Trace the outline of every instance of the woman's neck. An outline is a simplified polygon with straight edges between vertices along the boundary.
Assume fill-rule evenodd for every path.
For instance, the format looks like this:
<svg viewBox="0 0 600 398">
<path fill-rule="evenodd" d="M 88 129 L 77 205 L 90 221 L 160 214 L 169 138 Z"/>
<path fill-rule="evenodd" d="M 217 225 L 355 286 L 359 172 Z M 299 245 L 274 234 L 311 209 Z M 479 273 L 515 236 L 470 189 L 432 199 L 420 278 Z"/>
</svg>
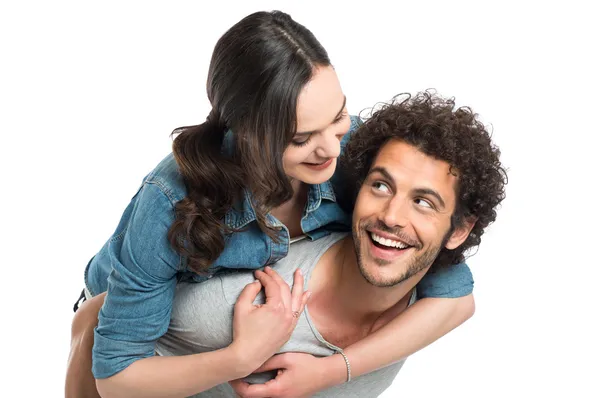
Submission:
<svg viewBox="0 0 600 398">
<path fill-rule="evenodd" d="M 306 204 L 308 195 L 307 194 L 308 186 L 299 180 L 292 180 L 291 183 L 293 190 L 292 198 L 272 210 L 271 214 L 287 227 L 291 238 L 299 236 L 303 234 L 301 226 L 301 221 Z"/>
</svg>

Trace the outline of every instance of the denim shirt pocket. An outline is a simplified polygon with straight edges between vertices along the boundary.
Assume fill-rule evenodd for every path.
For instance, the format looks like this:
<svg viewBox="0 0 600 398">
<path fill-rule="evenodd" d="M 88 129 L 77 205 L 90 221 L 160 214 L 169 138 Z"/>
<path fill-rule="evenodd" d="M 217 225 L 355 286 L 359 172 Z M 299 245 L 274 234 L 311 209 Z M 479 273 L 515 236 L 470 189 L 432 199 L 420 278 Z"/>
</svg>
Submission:
<svg viewBox="0 0 600 398">
<path fill-rule="evenodd" d="M 263 233 L 255 222 L 251 222 L 241 230 L 225 235 L 225 249 L 209 269 L 209 273 L 216 273 L 226 269 L 257 269 L 267 265 L 271 257 L 272 247 L 273 243 L 269 237 Z"/>
</svg>

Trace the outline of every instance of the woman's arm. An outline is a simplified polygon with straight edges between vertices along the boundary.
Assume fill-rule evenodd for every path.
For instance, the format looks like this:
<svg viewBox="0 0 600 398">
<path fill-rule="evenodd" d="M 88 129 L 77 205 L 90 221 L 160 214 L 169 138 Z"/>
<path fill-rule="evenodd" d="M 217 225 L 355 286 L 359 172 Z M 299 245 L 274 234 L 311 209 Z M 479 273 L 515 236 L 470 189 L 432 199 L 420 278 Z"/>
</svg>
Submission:
<svg viewBox="0 0 600 398">
<path fill-rule="evenodd" d="M 403 359 L 424 348 L 462 324 L 474 314 L 475 306 L 473 294 L 457 298 L 427 298 L 419 300 L 386 325 L 364 339 L 348 347 L 344 351 L 351 364 L 352 377 L 368 373 Z"/>
<path fill-rule="evenodd" d="M 103 398 L 168 397 L 180 397 L 189 396 L 208 389 L 232 379 L 245 376 L 250 372 L 248 364 L 244 364 L 244 356 L 230 346 L 221 350 L 191 355 L 176 357 L 163 357 L 157 356 L 136 361 L 120 373 L 105 379 L 97 379 L 96 384 L 99 393 Z"/>
<path fill-rule="evenodd" d="M 205 389 L 221 381 L 219 377 L 226 379 L 230 377 L 242 377 L 253 369 L 253 365 L 244 363 L 245 358 L 240 356 L 238 352 L 230 347 L 207 355 L 180 357 L 153 357 L 136 361 L 123 371 L 109 378 L 96 381 L 91 371 L 94 327 L 98 324 L 98 313 L 104 302 L 105 293 L 84 302 L 74 316 L 71 349 L 67 371 L 65 390 L 65 398 L 100 397 L 99 393 L 106 397 L 133 396 L 137 394 L 148 396 L 146 389 L 150 389 L 150 393 L 165 397 L 170 395 L 179 397 L 187 395 L 183 391 Z M 201 370 L 210 368 L 214 373 L 207 374 Z M 199 377 L 207 376 L 198 383 L 189 384 L 198 381 Z"/>
<path fill-rule="evenodd" d="M 254 282 L 246 286 L 238 298 L 234 309 L 233 332 L 233 341 L 228 347 L 210 352 L 182 356 L 168 357 L 155 356 L 136 361 L 124 370 L 108 378 L 97 380 L 98 393 L 105 398 L 168 397 L 177 397 L 193 395 L 234 379 L 246 376 L 272 356 L 289 338 L 298 320 L 293 315 L 294 311 L 302 312 L 309 296 L 309 292 L 303 292 L 303 278 L 298 270 L 295 274 L 293 290 L 268 266 L 264 271 L 256 271 L 255 275 L 259 282 Z M 263 285 L 265 289 L 266 301 L 264 305 L 257 306 L 252 303 L 260 291 Z"/>
<path fill-rule="evenodd" d="M 472 294 L 466 296 L 452 299 L 432 298 L 421 299 L 383 327 L 365 338 L 347 347 L 344 351 L 351 365 L 351 373 L 353 378 L 376 370 L 403 359 L 411 355 L 430 344 L 463 323 L 473 315 L 475 306 Z M 319 359 L 309 354 L 297 353 L 286 353 L 275 356 L 254 372 L 260 372 L 281 369 L 276 378 L 264 384 L 251 385 L 241 380 L 236 380 L 230 383 L 236 392 L 242 397 L 270 397 L 274 398 L 308 396 L 347 381 L 346 363 L 341 355 L 333 355 Z"/>
<path fill-rule="evenodd" d="M 426 276 L 418 285 L 419 296 L 425 296 L 393 319 L 387 324 L 363 339 L 345 348 L 344 352 L 349 360 L 352 378 L 371 372 L 399 361 L 411 355 L 435 341 L 463 323 L 473 315 L 475 308 L 472 292 L 473 280 L 467 265 L 463 263 Z M 287 353 L 276 356 L 265 363 L 259 370 L 283 369 L 275 379 L 265 384 L 249 385 L 239 379 L 231 383 L 238 394 L 243 397 L 290 397 L 310 395 L 327 388 L 346 382 L 347 378 L 346 363 L 341 355 L 318 358 L 308 354 L 294 353 Z"/>
<path fill-rule="evenodd" d="M 244 372 L 248 373 L 274 354 L 279 346 L 275 346 L 282 327 L 287 327 L 286 319 L 291 318 L 292 310 L 283 318 L 279 312 L 269 311 L 269 306 L 262 312 L 247 311 L 237 312 L 244 320 L 244 327 L 234 328 L 239 331 L 239 344 L 234 343 L 233 348 L 244 347 L 244 357 L 239 357 L 239 349 L 225 349 L 214 353 L 176 358 L 155 358 L 156 341 L 168 331 L 178 273 L 181 269 L 179 256 L 170 246 L 167 235 L 174 220 L 173 202 L 157 184 L 145 183 L 127 208 L 115 234 L 105 247 L 94 259 L 98 265 L 110 262 L 112 270 L 108 279 L 108 290 L 98 317 L 98 325 L 95 330 L 94 337 L 92 369 L 99 389 L 103 395 L 120 397 L 180 395 L 184 391 L 191 395 L 216 384 L 225 382 Z M 252 325 L 252 320 L 264 313 L 263 326 L 259 333 Z M 278 297 L 280 301 L 284 289 L 290 296 L 290 290 L 287 284 Z M 180 377 L 169 377 L 176 375 L 173 366 L 179 368 Z M 254 284 L 253 290 L 260 291 L 260 284 Z M 181 373 L 196 375 L 188 378 L 182 377 Z M 275 334 L 264 334 L 265 329 Z M 269 315 L 276 317 L 275 321 L 269 319 Z M 243 338 L 249 333 L 253 338 Z M 91 267 L 91 272 L 98 270 Z"/>
<path fill-rule="evenodd" d="M 417 285 L 419 300 L 386 325 L 362 340 L 346 348 L 345 352 L 349 359 L 352 369 L 352 374 L 356 376 L 376 370 L 405 358 L 411 355 L 430 344 L 462 324 L 474 314 L 475 305 L 472 293 L 473 287 L 473 278 L 469 268 L 465 263 L 461 263 L 428 272 Z"/>
<path fill-rule="evenodd" d="M 99 280 L 106 277 L 107 271 L 98 271 L 110 264 L 110 274 L 107 279 L 107 293 L 98 317 L 98 325 L 94 331 L 93 364 L 92 368 L 95 378 L 101 379 L 110 377 L 122 371 L 136 361 L 153 356 L 156 342 L 168 329 L 174 292 L 177 281 L 177 274 L 180 270 L 180 257 L 170 246 L 167 236 L 170 227 L 174 220 L 173 203 L 158 185 L 145 182 L 126 209 L 114 235 L 92 261 L 88 267 L 86 283 L 91 283 L 90 288 L 95 295 L 101 287 Z"/>
</svg>

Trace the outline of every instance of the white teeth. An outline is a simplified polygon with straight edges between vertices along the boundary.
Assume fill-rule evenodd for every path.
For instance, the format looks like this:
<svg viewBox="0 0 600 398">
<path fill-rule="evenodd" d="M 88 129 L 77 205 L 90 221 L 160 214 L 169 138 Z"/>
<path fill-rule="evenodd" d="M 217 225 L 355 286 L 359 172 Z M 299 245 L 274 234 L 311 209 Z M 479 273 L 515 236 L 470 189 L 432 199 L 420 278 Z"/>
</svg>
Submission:
<svg viewBox="0 0 600 398">
<path fill-rule="evenodd" d="M 380 244 L 388 247 L 392 247 L 400 249 L 404 249 L 405 248 L 409 246 L 399 241 L 395 241 L 388 239 L 384 238 L 373 233 L 371 233 L 371 236 L 373 240 Z"/>
</svg>

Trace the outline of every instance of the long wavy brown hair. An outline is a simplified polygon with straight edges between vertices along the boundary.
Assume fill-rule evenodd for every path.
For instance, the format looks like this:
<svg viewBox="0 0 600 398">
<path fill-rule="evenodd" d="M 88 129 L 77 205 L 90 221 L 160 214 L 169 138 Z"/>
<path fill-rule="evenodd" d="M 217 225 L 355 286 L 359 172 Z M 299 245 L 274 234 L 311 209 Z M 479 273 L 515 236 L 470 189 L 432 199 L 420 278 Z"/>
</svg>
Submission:
<svg viewBox="0 0 600 398">
<path fill-rule="evenodd" d="M 327 53 L 310 31 L 282 11 L 254 13 L 246 17 L 229 29 L 217 42 L 211 60 L 207 82 L 207 92 L 212 108 L 205 122 L 199 125 L 178 128 L 174 132 L 173 153 L 187 187 L 187 196 L 176 205 L 176 219 L 169 231 L 168 238 L 173 248 L 187 259 L 189 268 L 200 273 L 206 271 L 225 248 L 225 234 L 233 232 L 224 225 L 223 219 L 226 213 L 242 196 L 244 189 L 250 190 L 259 228 L 270 237 L 276 240 L 276 232 L 265 223 L 268 211 L 290 199 L 293 193 L 290 183 L 283 169 L 282 155 L 296 131 L 296 109 L 298 96 L 305 85 L 311 78 L 316 67 L 331 65 Z M 224 136 L 229 129 L 235 140 L 232 153 L 222 153 Z"/>
</svg>

